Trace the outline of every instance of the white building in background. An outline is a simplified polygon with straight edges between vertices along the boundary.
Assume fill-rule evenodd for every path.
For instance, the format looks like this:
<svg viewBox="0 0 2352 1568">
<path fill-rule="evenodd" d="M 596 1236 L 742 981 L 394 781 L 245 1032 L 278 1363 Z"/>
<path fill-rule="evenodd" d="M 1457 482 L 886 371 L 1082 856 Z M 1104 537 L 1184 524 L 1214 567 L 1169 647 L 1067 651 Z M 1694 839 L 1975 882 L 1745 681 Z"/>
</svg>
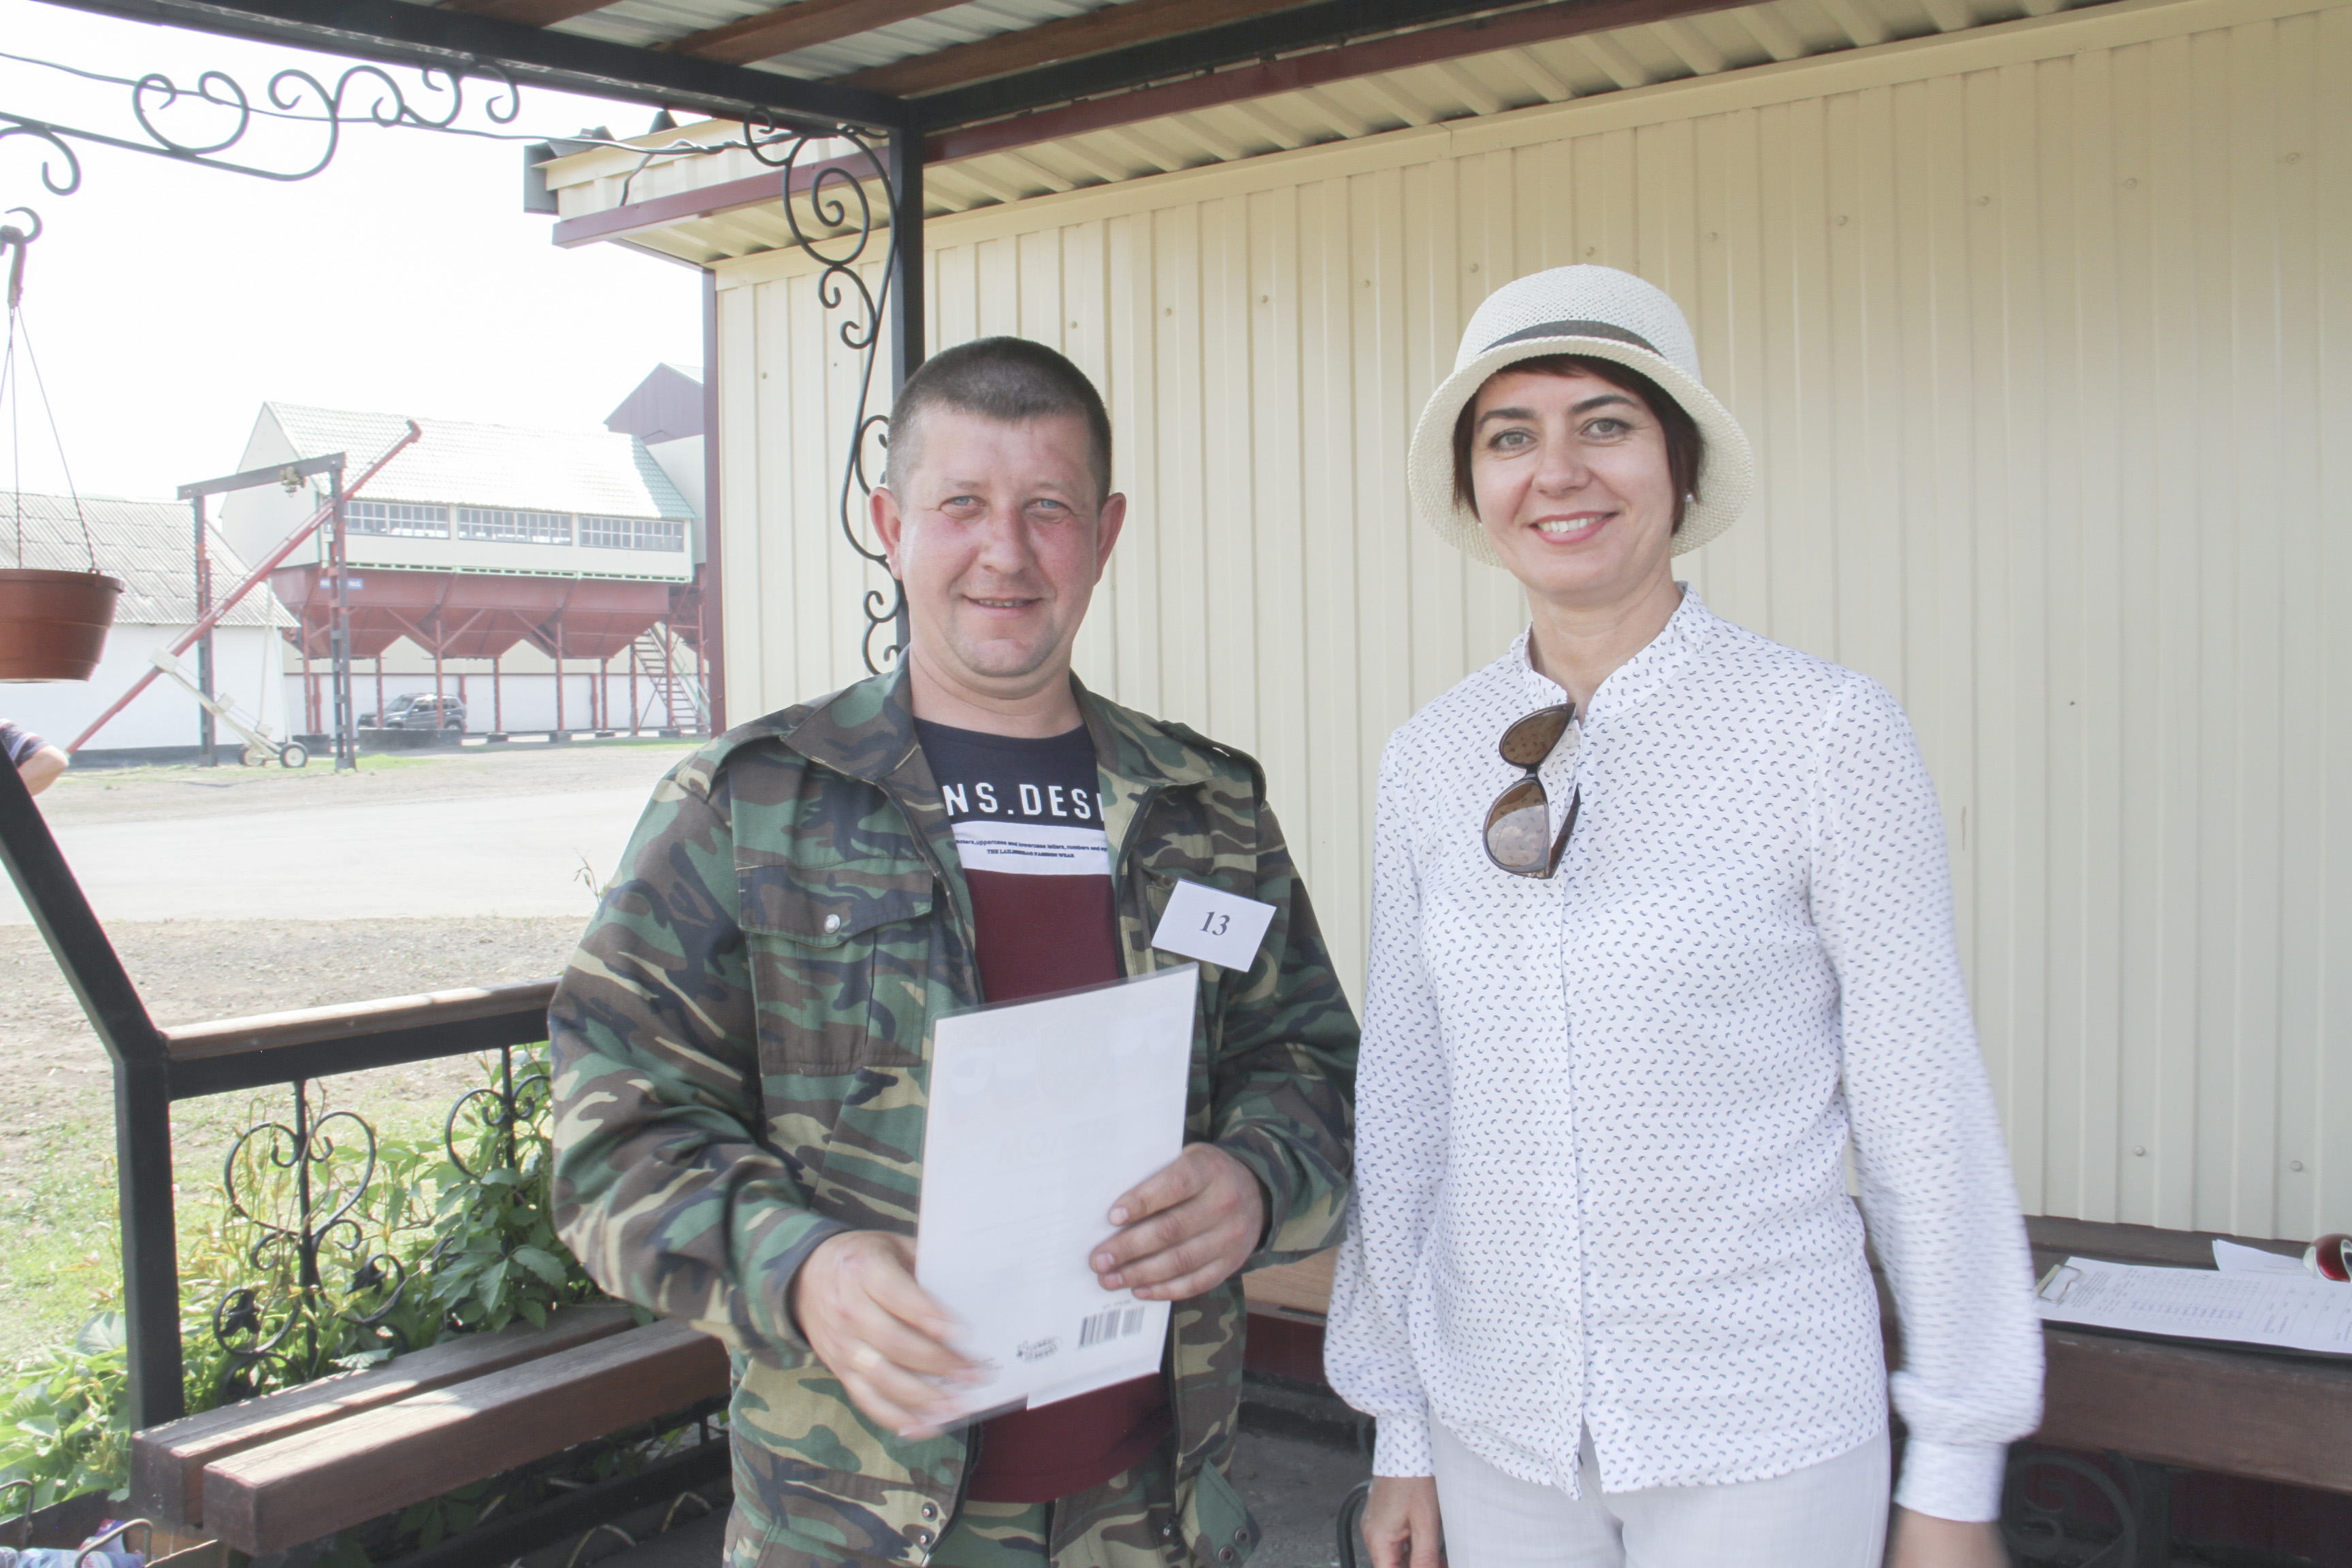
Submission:
<svg viewBox="0 0 2352 1568">
<path fill-rule="evenodd" d="M 0 714 L 64 748 L 149 669 L 152 652 L 171 646 L 193 626 L 197 616 L 193 512 L 185 502 L 0 492 L 0 530 L 13 531 L 21 514 L 23 567 L 84 572 L 92 564 L 125 584 L 101 662 L 88 682 L 18 682 L 0 689 Z M 287 689 L 278 670 L 289 616 L 264 586 L 233 608 L 214 634 L 215 689 L 281 737 L 287 732 Z M 200 742 L 200 710 L 187 690 L 160 677 L 123 711 L 109 721 L 77 755 L 77 762 L 194 759 Z M 250 568 L 214 529 L 208 540 L 213 592 L 216 602 L 241 583 Z M 220 756 L 233 763 L 242 749 L 241 739 L 223 726 L 219 731 Z M 196 672 L 196 651 L 192 647 L 180 662 L 193 680 Z"/>
<path fill-rule="evenodd" d="M 700 545 L 696 509 L 639 436 L 610 429 L 542 429 L 418 417 L 420 435 L 349 501 L 346 514 L 356 710 L 365 716 L 403 694 L 434 692 L 460 700 L 470 732 L 697 728 L 702 721 L 694 621 Z M 250 470 L 345 451 L 347 488 L 402 437 L 403 416 L 265 403 L 237 468 Z M 285 662 L 288 701 L 303 733 L 321 732 L 330 725 L 328 616 L 331 593 L 323 529 L 273 574 L 273 592 L 300 624 Z M 222 502 L 223 532 L 248 554 L 265 555 L 301 525 L 324 500 L 322 479 L 291 492 L 269 485 L 237 492 Z M 665 438 L 665 447 L 700 443 L 698 436 Z"/>
</svg>

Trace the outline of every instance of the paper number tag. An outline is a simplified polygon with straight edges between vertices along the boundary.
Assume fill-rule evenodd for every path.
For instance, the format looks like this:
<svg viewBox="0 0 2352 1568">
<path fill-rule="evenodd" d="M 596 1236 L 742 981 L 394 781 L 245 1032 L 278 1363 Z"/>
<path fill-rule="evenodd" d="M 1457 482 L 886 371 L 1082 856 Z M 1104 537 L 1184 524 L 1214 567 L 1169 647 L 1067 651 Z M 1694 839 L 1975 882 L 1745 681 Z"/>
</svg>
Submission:
<svg viewBox="0 0 2352 1568">
<path fill-rule="evenodd" d="M 1153 947 L 1240 973 L 1251 968 L 1276 909 L 1272 904 L 1225 892 L 1194 881 L 1179 881 L 1152 939 Z"/>
</svg>

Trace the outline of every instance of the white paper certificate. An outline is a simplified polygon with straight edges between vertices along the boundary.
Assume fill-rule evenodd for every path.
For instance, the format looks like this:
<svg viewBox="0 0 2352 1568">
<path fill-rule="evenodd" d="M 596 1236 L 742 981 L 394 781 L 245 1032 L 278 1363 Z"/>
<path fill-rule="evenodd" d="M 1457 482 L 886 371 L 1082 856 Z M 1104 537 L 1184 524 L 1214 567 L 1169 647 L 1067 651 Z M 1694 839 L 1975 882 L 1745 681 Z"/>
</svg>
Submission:
<svg viewBox="0 0 2352 1568">
<path fill-rule="evenodd" d="M 917 1244 L 917 1280 L 966 1326 L 957 1348 L 985 1369 L 988 1380 L 959 1395 L 961 1417 L 1045 1404 L 1158 1372 L 1171 1305 L 1104 1289 L 1087 1260 L 1117 1229 L 1106 1217 L 1114 1200 L 1181 1154 L 1199 966 L 1187 964 L 1105 986 L 945 1016 L 935 1025 Z"/>
</svg>

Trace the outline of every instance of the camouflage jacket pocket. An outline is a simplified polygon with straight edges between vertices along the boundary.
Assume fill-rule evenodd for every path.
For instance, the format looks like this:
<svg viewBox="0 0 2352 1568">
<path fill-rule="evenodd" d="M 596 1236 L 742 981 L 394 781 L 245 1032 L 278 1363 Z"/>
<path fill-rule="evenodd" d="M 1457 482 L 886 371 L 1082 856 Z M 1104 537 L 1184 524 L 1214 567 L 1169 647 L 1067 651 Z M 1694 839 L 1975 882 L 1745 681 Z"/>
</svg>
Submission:
<svg viewBox="0 0 2352 1568">
<path fill-rule="evenodd" d="M 757 1006 L 760 1056 L 766 1071 L 842 1072 L 862 1067 L 909 1065 L 920 1061 L 920 1039 L 901 1043 L 891 1010 L 877 1003 L 877 989 L 894 976 L 922 975 L 928 968 L 937 884 L 930 868 L 918 861 L 877 858 L 816 865 L 796 864 L 782 855 L 739 847 L 735 854 L 739 897 Z"/>
</svg>

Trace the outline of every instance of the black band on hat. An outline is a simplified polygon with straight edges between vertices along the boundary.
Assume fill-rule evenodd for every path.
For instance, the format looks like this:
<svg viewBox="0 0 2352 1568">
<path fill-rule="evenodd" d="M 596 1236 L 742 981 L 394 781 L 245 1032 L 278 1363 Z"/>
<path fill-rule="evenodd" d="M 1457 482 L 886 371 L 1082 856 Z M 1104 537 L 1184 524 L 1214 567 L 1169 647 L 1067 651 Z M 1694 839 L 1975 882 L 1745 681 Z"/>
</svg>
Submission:
<svg viewBox="0 0 2352 1568">
<path fill-rule="evenodd" d="M 1622 342 L 1643 350 L 1661 358 L 1664 357 L 1654 345 L 1637 334 L 1621 327 L 1597 321 L 1558 321 L 1538 324 L 1513 332 L 1490 343 L 1487 352 L 1516 342 L 1531 340 L 1567 337 L 1594 337 Z"/>
</svg>

